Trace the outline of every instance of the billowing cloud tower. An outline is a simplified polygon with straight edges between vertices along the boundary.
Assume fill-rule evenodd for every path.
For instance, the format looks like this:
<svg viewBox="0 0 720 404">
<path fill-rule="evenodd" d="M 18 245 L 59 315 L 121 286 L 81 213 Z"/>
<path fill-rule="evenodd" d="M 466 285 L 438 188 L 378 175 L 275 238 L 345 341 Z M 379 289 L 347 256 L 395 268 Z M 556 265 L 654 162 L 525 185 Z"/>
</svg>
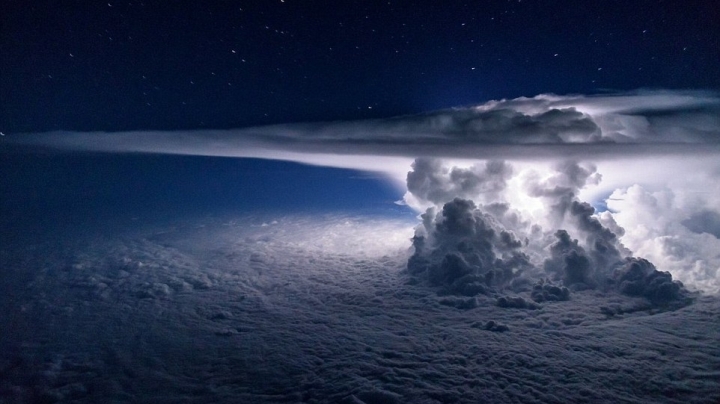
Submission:
<svg viewBox="0 0 720 404">
<path fill-rule="evenodd" d="M 580 190 L 590 184 L 598 184 L 601 179 L 594 166 L 568 161 L 555 165 L 552 171 L 543 175 L 533 170 L 519 174 L 519 185 L 512 189 L 507 186 L 515 171 L 509 162 L 491 161 L 466 168 L 448 167 L 438 160 L 425 158 L 416 160 L 407 176 L 408 201 L 432 205 L 421 215 L 422 224 L 417 227 L 413 242 L 414 251 L 408 262 L 408 271 L 416 280 L 438 288 L 443 293 L 472 297 L 478 295 L 528 294 L 537 302 L 568 299 L 571 291 L 597 289 L 644 297 L 659 306 L 674 302 L 687 302 L 687 292 L 681 283 L 673 280 L 670 273 L 658 271 L 648 260 L 635 257 L 619 240 L 625 231 L 608 215 L 598 215 L 594 207 L 578 198 Z M 508 200 L 519 198 L 511 193 L 539 200 L 543 209 L 534 216 L 513 206 Z M 507 305 L 509 300 L 501 298 L 500 304 Z"/>
</svg>

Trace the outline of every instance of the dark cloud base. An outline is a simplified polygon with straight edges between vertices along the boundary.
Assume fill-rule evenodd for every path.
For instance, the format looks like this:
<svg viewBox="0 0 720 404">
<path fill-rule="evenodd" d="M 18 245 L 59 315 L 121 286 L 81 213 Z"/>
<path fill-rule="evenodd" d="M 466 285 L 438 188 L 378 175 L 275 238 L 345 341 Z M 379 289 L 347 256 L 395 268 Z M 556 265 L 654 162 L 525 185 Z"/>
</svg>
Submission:
<svg viewBox="0 0 720 404">
<path fill-rule="evenodd" d="M 694 214 L 681 223 L 694 233 L 708 233 L 719 239 L 720 239 L 720 213 L 712 210 L 705 210 Z"/>
<path fill-rule="evenodd" d="M 0 321 L 0 341 L 0 401 L 15 403 L 52 402 L 100 402 L 405 403 L 523 402 L 528 403 L 607 402 L 717 403 L 720 393 L 720 302 L 714 297 L 700 297 L 694 304 L 672 311 L 656 311 L 639 289 L 636 297 L 598 290 L 575 291 L 569 300 L 545 298 L 540 304 L 528 298 L 506 297 L 507 304 L 483 294 L 474 297 L 438 296 L 432 288 L 411 282 L 405 270 L 407 255 L 403 250 L 375 256 L 358 247 L 353 253 L 304 248 L 297 243 L 317 235 L 302 229 L 309 225 L 300 219 L 279 218 L 277 223 L 255 218 L 217 218 L 132 229 L 111 238 L 88 231 L 83 237 L 59 239 L 14 249 L 1 248 L 3 267 Z M 635 261 L 620 280 L 632 282 L 637 274 L 647 276 L 649 267 Z M 530 292 L 562 297 L 564 292 L 545 282 L 528 288 Z M 473 302 L 460 309 L 450 302 Z"/>
<path fill-rule="evenodd" d="M 582 226 L 592 229 L 590 238 L 593 250 L 587 251 L 565 230 L 557 230 L 554 235 L 557 240 L 546 248 L 550 255 L 544 259 L 542 271 L 534 266 L 523 249 L 528 245 L 519 239 L 512 230 L 505 228 L 496 217 L 476 206 L 472 201 L 457 198 L 443 205 L 441 213 L 430 209 L 422 216 L 424 224 L 418 227 L 421 233 L 413 238 L 413 253 L 407 263 L 408 272 L 419 282 L 438 288 L 439 293 L 472 297 L 480 294 L 494 296 L 508 292 L 527 292 L 530 279 L 540 277 L 530 293 L 530 298 L 536 302 L 570 300 L 570 291 L 594 289 L 617 292 L 630 296 L 642 297 L 658 308 L 672 309 L 692 303 L 691 294 L 667 272 L 659 271 L 647 260 L 630 256 L 622 258 L 618 250 L 616 235 L 591 216 L 595 210 L 588 205 L 572 201 L 568 210 L 574 214 L 581 210 Z M 497 306 L 534 309 L 538 306 L 522 298 L 500 296 Z M 450 304 L 462 308 L 473 308 L 471 303 Z M 553 277 L 559 283 L 545 282 L 543 276 Z"/>
</svg>

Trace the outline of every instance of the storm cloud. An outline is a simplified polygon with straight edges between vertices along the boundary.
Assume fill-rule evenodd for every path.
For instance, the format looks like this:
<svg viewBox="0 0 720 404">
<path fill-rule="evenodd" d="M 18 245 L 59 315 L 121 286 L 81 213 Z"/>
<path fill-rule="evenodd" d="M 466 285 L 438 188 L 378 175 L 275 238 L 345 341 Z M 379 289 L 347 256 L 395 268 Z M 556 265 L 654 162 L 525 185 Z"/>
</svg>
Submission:
<svg viewBox="0 0 720 404">
<path fill-rule="evenodd" d="M 308 154 L 345 154 L 417 157 L 421 156 L 477 158 L 512 158 L 535 159 L 561 156 L 578 158 L 589 156 L 611 158 L 634 155 L 678 155 L 691 151 L 704 154 L 720 152 L 720 99 L 716 93 L 693 91 L 639 91 L 635 92 L 592 96 L 572 95 L 568 96 L 546 95 L 508 100 L 491 101 L 478 106 L 461 107 L 414 115 L 359 121 L 287 124 L 227 130 L 176 131 L 172 132 L 146 131 L 102 133 L 57 132 L 6 136 L 2 141 L 67 149 L 118 152 L 141 152 L 244 157 L 264 157 L 308 161 Z M 318 164 L 331 164 L 316 155 L 314 161 Z"/>
<path fill-rule="evenodd" d="M 432 207 L 423 216 L 424 225 L 418 228 L 413 241 L 414 253 L 408 262 L 408 268 L 411 274 L 427 279 L 431 285 L 446 287 L 450 292 L 471 296 L 485 292 L 486 288 L 502 288 L 507 285 L 525 269 L 531 267 L 528 256 L 520 250 L 524 243 L 511 231 L 506 229 L 490 215 L 482 211 L 470 200 L 455 198 L 443 206 L 441 211 L 436 213 Z"/>
<path fill-rule="evenodd" d="M 414 253 L 408 261 L 408 270 L 411 275 L 444 293 L 472 296 L 482 294 L 499 295 L 498 306 L 524 309 L 536 307 L 521 296 L 503 296 L 508 292 L 521 293 L 536 302 L 569 300 L 571 291 L 597 289 L 646 298 L 652 304 L 663 305 L 669 302 L 687 302 L 687 290 L 666 271 L 658 271 L 649 260 L 636 257 L 619 239 L 626 233 L 608 211 L 598 215 L 594 207 L 578 198 L 581 188 L 601 182 L 595 166 L 566 161 L 556 164 L 550 173 L 527 172 L 517 190 L 508 189 L 507 182 L 512 177 L 513 167 L 507 162 L 495 161 L 474 165 L 467 169 L 449 168 L 439 160 L 417 159 L 407 177 L 409 195 L 417 199 L 435 203 L 421 215 L 422 224 L 417 227 L 413 242 Z M 507 203 L 511 193 L 520 191 L 543 202 L 545 220 L 538 220 Z M 508 212 L 512 212 L 513 220 L 507 220 Z M 469 197 L 482 201 L 478 205 Z"/>
<path fill-rule="evenodd" d="M 446 202 L 456 197 L 465 198 L 481 198 L 487 202 L 497 201 L 501 192 L 505 189 L 507 180 L 512 176 L 512 167 L 502 161 L 489 161 L 484 164 L 474 165 L 468 168 L 445 167 L 439 159 L 421 158 L 415 160 L 412 166 L 412 171 L 408 173 L 407 180 L 408 192 L 420 202 L 429 202 L 435 204 Z"/>
<path fill-rule="evenodd" d="M 423 214 L 423 246 L 414 245 L 419 257 L 431 261 L 429 272 L 440 278 L 501 272 L 508 283 L 508 274 L 546 272 L 558 283 L 601 285 L 614 266 L 628 257 L 643 257 L 689 286 L 709 291 L 720 291 L 717 227 L 710 218 L 720 202 L 720 159 L 720 95 L 701 91 L 637 91 L 593 96 L 543 94 L 413 115 L 361 121 L 298 123 L 225 130 L 93 133 L 66 132 L 13 134 L 1 138 L 4 145 L 30 145 L 76 151 L 136 152 L 268 158 L 383 172 L 407 193 L 402 201 Z M 472 242 L 472 255 L 438 239 L 447 234 L 456 209 L 490 235 Z M 570 240 L 578 240 L 578 247 L 554 257 L 551 252 L 559 230 L 566 231 Z M 532 264 L 523 270 L 505 268 L 519 258 Z M 519 249 L 499 251 L 515 242 L 523 244 Z M 456 199 L 473 203 L 461 208 Z M 482 256 L 483 267 L 471 261 Z"/>
</svg>

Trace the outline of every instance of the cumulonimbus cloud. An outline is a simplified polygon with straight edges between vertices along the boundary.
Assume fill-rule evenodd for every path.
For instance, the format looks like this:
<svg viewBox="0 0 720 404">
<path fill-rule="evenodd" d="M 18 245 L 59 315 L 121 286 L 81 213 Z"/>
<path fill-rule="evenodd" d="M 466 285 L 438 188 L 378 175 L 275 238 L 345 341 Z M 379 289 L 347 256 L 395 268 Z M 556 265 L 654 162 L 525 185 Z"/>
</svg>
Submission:
<svg viewBox="0 0 720 404">
<path fill-rule="evenodd" d="M 545 221 L 530 218 L 507 202 L 507 195 L 518 190 L 510 190 L 501 173 L 512 173 L 512 168 L 507 163 L 495 161 L 466 170 L 446 167 L 438 160 L 417 159 L 408 175 L 408 191 L 417 200 L 430 202 L 432 206 L 421 216 L 422 224 L 417 226 L 413 244 L 414 252 L 408 261 L 408 272 L 419 281 L 440 288 L 445 293 L 472 296 L 480 294 L 527 293 L 537 302 L 568 299 L 571 290 L 600 289 L 618 291 L 627 295 L 644 297 L 653 303 L 665 305 L 671 302 L 687 303 L 684 286 L 675 281 L 671 273 L 658 269 L 648 260 L 634 256 L 619 239 L 626 234 L 610 214 L 597 215 L 594 207 L 578 199 L 577 192 L 597 179 L 594 166 L 584 167 L 576 163 L 567 161 L 554 167 L 555 172 L 545 177 L 526 176 L 524 189 L 529 197 L 543 199 Z M 522 299 L 500 297 L 498 302 L 499 307 L 535 308 Z M 477 204 L 463 197 L 470 197 L 483 203 Z"/>
<path fill-rule="evenodd" d="M 482 214 L 468 208 L 468 216 L 480 220 L 500 238 L 487 237 L 486 243 L 502 245 L 503 228 L 527 236 L 529 244 L 522 249 L 539 268 L 555 243 L 561 253 L 552 272 L 569 284 L 578 278 L 592 284 L 597 273 L 607 276 L 608 268 L 637 253 L 650 259 L 659 270 L 671 270 L 675 277 L 705 290 L 720 291 L 718 251 L 720 242 L 714 229 L 697 225 L 700 218 L 717 216 L 720 194 L 720 93 L 701 91 L 640 91 L 601 95 L 539 95 L 400 117 L 355 121 L 287 124 L 225 130 L 102 132 L 61 132 L 13 134 L 0 138 L 0 144 L 35 146 L 74 151 L 129 152 L 280 159 L 319 165 L 385 172 L 408 190 L 404 201 L 420 212 L 432 205 L 437 211 L 426 219 L 443 224 L 442 207 L 456 198 L 471 201 L 482 207 Z M 442 269 L 464 268 L 461 262 L 473 259 L 439 244 L 452 254 L 443 268 L 444 255 L 421 247 L 417 256 Z M 562 250 L 563 234 L 552 236 L 561 226 L 572 225 L 572 237 L 581 237 L 580 249 L 572 247 L 572 238 Z M 517 256 L 487 254 L 500 262 L 485 267 L 498 270 Z M 426 222 L 428 241 L 444 235 Z M 667 195 L 675 199 L 663 204 L 647 195 Z M 471 164 L 452 166 L 452 160 L 473 160 Z M 542 234 L 532 229 L 539 223 L 546 229 Z M 533 211 L 539 206 L 548 211 L 538 216 Z M 595 212 L 597 206 L 605 206 L 609 211 Z M 544 251 L 531 249 L 532 245 L 543 245 Z M 583 269 L 583 259 L 588 259 L 588 270 Z"/>
</svg>

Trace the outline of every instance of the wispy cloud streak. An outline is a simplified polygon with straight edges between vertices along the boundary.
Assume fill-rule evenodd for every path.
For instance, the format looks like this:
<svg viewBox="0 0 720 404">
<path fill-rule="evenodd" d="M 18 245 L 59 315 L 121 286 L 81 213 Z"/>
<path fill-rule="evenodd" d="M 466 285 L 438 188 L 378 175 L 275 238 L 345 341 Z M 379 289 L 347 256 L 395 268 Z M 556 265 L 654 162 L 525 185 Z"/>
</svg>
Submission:
<svg viewBox="0 0 720 404">
<path fill-rule="evenodd" d="M 689 153 L 720 153 L 720 95 L 708 92 L 653 91 L 594 96 L 571 96 L 539 95 L 533 98 L 493 101 L 477 106 L 450 109 L 415 115 L 373 120 L 288 124 L 227 130 L 103 132 L 56 132 L 7 136 L 3 141 L 65 149 L 113 152 L 140 152 L 245 157 L 273 157 L 273 153 L 291 153 L 284 157 L 291 160 L 294 153 L 401 156 L 407 157 L 504 158 L 541 159 L 557 156 L 579 158 L 587 157 L 608 158 L 641 155 L 675 155 Z"/>
</svg>

